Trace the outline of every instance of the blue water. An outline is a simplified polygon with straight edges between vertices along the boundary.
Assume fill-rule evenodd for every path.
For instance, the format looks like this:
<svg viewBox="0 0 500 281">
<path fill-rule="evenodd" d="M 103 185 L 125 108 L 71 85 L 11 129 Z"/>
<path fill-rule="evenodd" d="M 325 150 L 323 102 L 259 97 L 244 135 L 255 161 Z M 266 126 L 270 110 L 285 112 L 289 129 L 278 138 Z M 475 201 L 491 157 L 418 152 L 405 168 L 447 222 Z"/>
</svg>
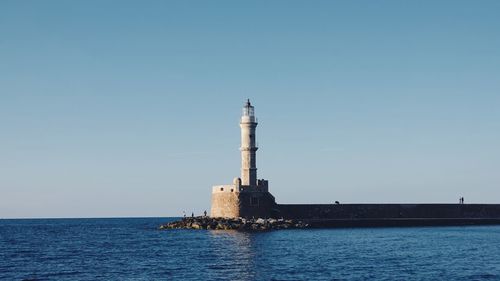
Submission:
<svg viewBox="0 0 500 281">
<path fill-rule="evenodd" d="M 157 218 L 142 218 L 120 219 L 51 219 L 29 220 L 0 220 L 0 280 L 374 280 L 500 280 L 500 226 L 468 227 L 328 229 L 310 230 L 287 230 L 258 233 L 243 233 L 231 231 L 197 231 L 181 230 L 159 231 L 156 226 L 173 219 Z"/>
</svg>

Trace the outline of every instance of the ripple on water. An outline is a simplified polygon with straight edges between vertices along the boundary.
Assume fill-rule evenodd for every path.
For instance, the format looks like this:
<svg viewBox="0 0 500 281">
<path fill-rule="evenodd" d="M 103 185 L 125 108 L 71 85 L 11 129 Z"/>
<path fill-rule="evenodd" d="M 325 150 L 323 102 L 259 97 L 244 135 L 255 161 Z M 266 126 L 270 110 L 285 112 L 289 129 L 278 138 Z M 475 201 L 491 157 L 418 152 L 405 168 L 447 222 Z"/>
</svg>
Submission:
<svg viewBox="0 0 500 281">
<path fill-rule="evenodd" d="M 365 280 L 369 279 L 386 280 L 500 280 L 500 226 L 472 227 L 335 229 L 293 230 L 256 233 L 244 233 L 233 231 L 188 231 L 184 230 L 158 231 L 156 227 L 170 219 L 147 218 L 143 219 L 80 219 L 58 220 L 0 220 L 0 280 L 243 280 Z"/>
</svg>

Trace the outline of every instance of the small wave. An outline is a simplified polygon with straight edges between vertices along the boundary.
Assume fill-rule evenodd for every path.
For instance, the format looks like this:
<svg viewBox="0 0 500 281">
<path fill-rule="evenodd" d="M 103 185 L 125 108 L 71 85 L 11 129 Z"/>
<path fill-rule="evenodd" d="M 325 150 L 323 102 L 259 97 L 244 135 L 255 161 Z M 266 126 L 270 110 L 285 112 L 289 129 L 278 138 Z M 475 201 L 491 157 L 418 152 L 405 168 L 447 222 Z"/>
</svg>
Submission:
<svg viewBox="0 0 500 281">
<path fill-rule="evenodd" d="M 491 274 L 485 273 L 487 274 L 476 274 L 468 277 L 467 279 L 470 280 L 498 280 L 500 279 L 500 275 Z"/>
</svg>

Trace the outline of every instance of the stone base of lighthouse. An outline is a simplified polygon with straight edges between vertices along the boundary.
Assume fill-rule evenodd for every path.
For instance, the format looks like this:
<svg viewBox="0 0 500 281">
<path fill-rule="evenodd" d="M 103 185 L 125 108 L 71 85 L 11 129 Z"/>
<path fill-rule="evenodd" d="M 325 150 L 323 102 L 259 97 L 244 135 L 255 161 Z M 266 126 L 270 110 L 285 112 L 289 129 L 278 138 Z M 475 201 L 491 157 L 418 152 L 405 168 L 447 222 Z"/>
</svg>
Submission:
<svg viewBox="0 0 500 281">
<path fill-rule="evenodd" d="M 267 218 L 274 217 L 277 210 L 277 207 L 274 196 L 268 191 L 268 182 L 264 180 L 259 180 L 256 186 L 247 186 L 239 184 L 239 179 L 236 179 L 232 185 L 223 185 L 213 186 L 212 190 L 211 209 L 210 217 L 234 218 L 238 217 L 251 218 Z"/>
</svg>

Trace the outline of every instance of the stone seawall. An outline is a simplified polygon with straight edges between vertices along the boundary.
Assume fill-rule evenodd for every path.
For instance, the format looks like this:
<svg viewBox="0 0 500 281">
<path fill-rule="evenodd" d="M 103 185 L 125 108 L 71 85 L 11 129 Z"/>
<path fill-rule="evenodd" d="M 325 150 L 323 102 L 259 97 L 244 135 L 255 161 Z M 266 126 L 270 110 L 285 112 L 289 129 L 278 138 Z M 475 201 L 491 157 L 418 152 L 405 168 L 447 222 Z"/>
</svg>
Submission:
<svg viewBox="0 0 500 281">
<path fill-rule="evenodd" d="M 332 228 L 355 227 L 400 227 L 423 226 L 461 226 L 484 225 L 500 225 L 500 219 L 465 218 L 420 218 L 410 219 L 390 218 L 388 219 L 309 219 L 302 220 L 304 224 L 308 225 L 309 228 Z"/>
<path fill-rule="evenodd" d="M 315 220 L 320 219 L 329 220 L 383 219 L 486 219 L 500 219 L 500 204 L 278 204 L 276 208 L 276 217 L 282 217 L 288 219 L 306 219 Z"/>
<path fill-rule="evenodd" d="M 239 217 L 233 218 L 211 217 L 200 217 L 186 218 L 160 226 L 160 229 L 196 229 L 219 230 L 234 230 L 247 231 L 304 228 L 366 227 L 394 227 L 417 226 L 447 226 L 470 225 L 500 225 L 500 204 L 275 204 L 272 212 L 274 217 L 262 216 L 264 217 L 246 218 Z"/>
</svg>

